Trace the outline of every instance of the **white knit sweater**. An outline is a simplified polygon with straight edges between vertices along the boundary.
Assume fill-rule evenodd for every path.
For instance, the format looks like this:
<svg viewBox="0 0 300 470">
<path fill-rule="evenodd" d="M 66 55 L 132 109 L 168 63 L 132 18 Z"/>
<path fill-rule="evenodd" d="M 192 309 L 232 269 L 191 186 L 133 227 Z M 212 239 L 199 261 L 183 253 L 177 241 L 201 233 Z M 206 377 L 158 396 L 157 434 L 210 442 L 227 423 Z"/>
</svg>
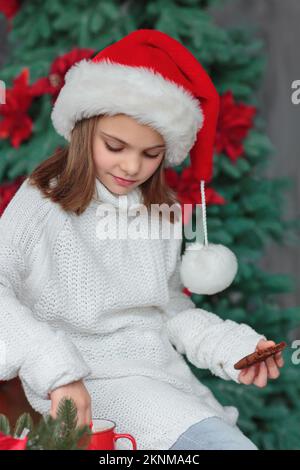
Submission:
<svg viewBox="0 0 300 470">
<path fill-rule="evenodd" d="M 99 222 L 116 215 L 112 211 L 100 214 L 97 210 L 105 202 L 116 208 L 119 222 L 136 219 L 125 210 L 142 201 L 141 190 L 136 188 L 126 195 L 119 196 L 112 193 L 97 179 L 95 197 L 83 214 L 77 216 L 61 209 L 59 205 L 44 197 L 38 189 L 29 185 L 27 178 L 12 199 L 0 219 L 0 380 L 8 380 L 19 375 L 27 397 L 33 408 L 43 414 L 49 413 L 51 405 L 48 395 L 50 390 L 82 378 L 92 398 L 92 418 L 107 418 L 116 422 L 116 432 L 132 434 L 136 438 L 138 449 L 168 449 L 189 426 L 210 416 L 219 416 L 234 426 L 238 417 L 237 407 L 220 405 L 209 389 L 196 378 L 184 359 L 183 353 L 195 367 L 208 369 L 220 378 L 237 382 L 239 372 L 232 367 L 236 361 L 253 351 L 261 338 L 265 338 L 246 325 L 223 319 L 212 313 L 196 307 L 190 298 L 183 293 L 178 272 L 182 239 L 174 237 L 170 239 L 128 238 L 100 239 L 99 234 Z M 121 439 L 116 442 L 116 449 L 130 449 L 130 441 Z M 140 228 L 145 235 L 148 215 L 144 215 Z"/>
</svg>

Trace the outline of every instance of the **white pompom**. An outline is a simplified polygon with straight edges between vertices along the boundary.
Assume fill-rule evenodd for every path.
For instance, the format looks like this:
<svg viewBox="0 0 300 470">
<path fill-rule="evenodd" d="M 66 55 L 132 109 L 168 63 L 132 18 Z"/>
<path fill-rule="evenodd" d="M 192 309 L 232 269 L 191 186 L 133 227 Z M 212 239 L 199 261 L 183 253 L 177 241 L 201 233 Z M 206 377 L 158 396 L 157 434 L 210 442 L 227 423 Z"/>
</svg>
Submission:
<svg viewBox="0 0 300 470">
<path fill-rule="evenodd" d="M 180 270 L 180 274 L 183 285 L 193 293 L 200 294 L 206 294 L 211 295 L 224 290 L 231 284 L 235 277 L 238 269 L 238 264 L 236 256 L 230 249 L 223 245 L 219 244 L 210 244 L 206 245 L 199 243 L 192 243 L 187 246 L 182 258 Z"/>
</svg>

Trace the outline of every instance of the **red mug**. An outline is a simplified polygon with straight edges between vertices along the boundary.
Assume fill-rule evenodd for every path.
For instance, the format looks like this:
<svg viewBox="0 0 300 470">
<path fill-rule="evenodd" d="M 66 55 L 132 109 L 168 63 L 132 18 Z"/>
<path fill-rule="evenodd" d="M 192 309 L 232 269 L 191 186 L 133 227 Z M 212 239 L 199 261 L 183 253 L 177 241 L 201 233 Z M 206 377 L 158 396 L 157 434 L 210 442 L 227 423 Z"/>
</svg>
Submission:
<svg viewBox="0 0 300 470">
<path fill-rule="evenodd" d="M 116 440 L 122 438 L 126 438 L 130 440 L 132 444 L 132 450 L 136 450 L 137 446 L 134 437 L 129 434 L 119 434 L 114 431 L 116 424 L 114 421 L 106 419 L 95 419 L 91 421 L 89 426 L 93 433 L 90 438 L 90 443 L 86 450 L 115 450 L 115 444 Z"/>
</svg>

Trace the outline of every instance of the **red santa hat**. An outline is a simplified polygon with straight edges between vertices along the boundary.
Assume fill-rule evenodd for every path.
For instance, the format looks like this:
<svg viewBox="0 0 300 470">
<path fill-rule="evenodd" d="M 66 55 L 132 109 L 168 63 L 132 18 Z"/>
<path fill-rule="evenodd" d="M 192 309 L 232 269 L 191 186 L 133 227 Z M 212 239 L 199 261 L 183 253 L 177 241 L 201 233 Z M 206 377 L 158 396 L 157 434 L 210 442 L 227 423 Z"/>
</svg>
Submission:
<svg viewBox="0 0 300 470">
<path fill-rule="evenodd" d="M 237 261 L 233 252 L 223 245 L 209 244 L 207 238 L 205 197 L 204 184 L 211 181 L 213 172 L 213 156 L 216 128 L 219 110 L 219 96 L 207 72 L 191 52 L 178 41 L 163 32 L 152 29 L 138 29 L 103 49 L 92 59 L 83 59 L 72 66 L 65 75 L 65 82 L 55 102 L 51 116 L 54 127 L 58 133 L 70 141 L 72 129 L 78 120 L 102 114 L 113 115 L 121 113 L 129 115 L 141 123 L 151 126 L 163 136 L 166 144 L 165 167 L 176 166 L 183 162 L 189 153 L 194 177 L 198 181 L 201 192 L 202 212 L 202 220 L 204 232 L 204 243 L 192 243 L 188 245 L 182 258 L 180 273 L 183 284 L 192 292 L 200 294 L 213 294 L 223 290 L 230 285 L 237 272 Z"/>
</svg>

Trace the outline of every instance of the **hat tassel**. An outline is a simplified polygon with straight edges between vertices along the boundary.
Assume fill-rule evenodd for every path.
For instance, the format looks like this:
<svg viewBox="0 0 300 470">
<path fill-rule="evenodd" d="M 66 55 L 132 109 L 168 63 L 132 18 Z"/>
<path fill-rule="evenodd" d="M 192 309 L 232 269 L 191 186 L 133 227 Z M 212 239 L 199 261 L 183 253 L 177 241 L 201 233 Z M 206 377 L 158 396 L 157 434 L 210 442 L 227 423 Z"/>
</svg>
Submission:
<svg viewBox="0 0 300 470">
<path fill-rule="evenodd" d="M 201 179 L 200 184 L 202 208 L 202 220 L 204 232 L 204 244 L 197 239 L 198 231 L 196 237 L 196 242 L 189 244 L 186 249 L 182 257 L 180 271 L 181 280 L 184 285 L 191 293 L 212 295 L 222 291 L 228 287 L 233 281 L 236 275 L 238 267 L 237 259 L 234 253 L 224 245 L 208 243 L 206 216 L 205 189 L 205 181 Z"/>
</svg>

